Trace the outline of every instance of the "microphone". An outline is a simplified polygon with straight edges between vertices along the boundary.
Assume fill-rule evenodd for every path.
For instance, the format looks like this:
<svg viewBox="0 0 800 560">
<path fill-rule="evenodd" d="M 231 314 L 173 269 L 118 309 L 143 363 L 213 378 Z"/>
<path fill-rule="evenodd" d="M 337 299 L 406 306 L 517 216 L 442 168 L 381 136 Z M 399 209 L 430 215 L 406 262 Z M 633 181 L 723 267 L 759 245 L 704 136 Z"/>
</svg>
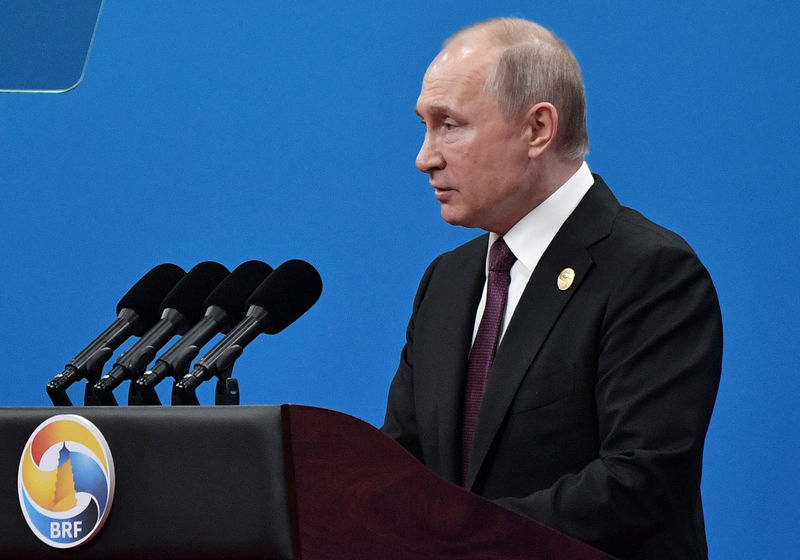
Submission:
<svg viewBox="0 0 800 560">
<path fill-rule="evenodd" d="M 173 264 L 166 263 L 154 267 L 129 289 L 117 304 L 117 319 L 83 350 L 65 366 L 65 370 L 48 383 L 46 390 L 55 406 L 72 406 L 65 389 L 80 379 L 87 379 L 90 385 L 98 380 L 103 366 L 117 348 L 131 336 L 140 336 L 154 325 L 158 319 L 160 302 L 165 296 L 185 274 L 184 270 Z"/>
<path fill-rule="evenodd" d="M 322 281 L 316 269 L 307 262 L 300 260 L 291 260 L 282 264 L 265 279 L 247 300 L 248 310 L 245 317 L 216 345 L 196 364 L 192 372 L 186 375 L 173 385 L 173 402 L 191 402 L 195 399 L 188 398 L 201 383 L 215 376 L 222 378 L 226 376 L 236 360 L 242 353 L 244 347 L 255 339 L 261 333 L 276 334 L 292 323 L 308 310 L 319 299 L 322 289 Z"/>
<path fill-rule="evenodd" d="M 206 308 L 205 316 L 198 322 L 177 342 L 159 357 L 151 370 L 147 371 L 138 379 L 130 384 L 128 405 L 138 405 L 142 404 L 155 405 L 161 404 L 155 391 L 155 386 L 167 376 L 171 376 L 177 380 L 189 373 L 191 363 L 197 356 L 201 348 L 206 344 L 218 333 L 228 333 L 232 327 L 243 319 L 247 311 L 246 300 L 274 269 L 262 261 L 252 260 L 241 264 L 212 291 L 203 303 Z"/>
<path fill-rule="evenodd" d="M 94 384 L 92 398 L 86 404 L 116 405 L 112 390 L 127 379 L 138 379 L 155 356 L 156 352 L 176 334 L 183 334 L 192 325 L 199 321 L 203 313 L 202 302 L 209 294 L 230 272 L 222 265 L 211 261 L 205 261 L 195 266 L 172 288 L 161 303 L 162 317 L 131 347 L 122 353 L 109 373 Z"/>
</svg>

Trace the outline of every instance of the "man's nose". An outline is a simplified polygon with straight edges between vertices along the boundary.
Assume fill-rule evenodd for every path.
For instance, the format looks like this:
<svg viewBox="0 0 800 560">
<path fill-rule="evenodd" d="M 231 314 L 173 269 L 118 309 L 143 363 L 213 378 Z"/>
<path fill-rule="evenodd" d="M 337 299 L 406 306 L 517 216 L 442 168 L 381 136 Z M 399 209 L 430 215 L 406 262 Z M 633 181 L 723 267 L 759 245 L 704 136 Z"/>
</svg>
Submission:
<svg viewBox="0 0 800 560">
<path fill-rule="evenodd" d="M 429 134 L 426 134 L 425 138 L 416 159 L 416 165 L 418 169 L 424 173 L 430 173 L 435 170 L 443 168 L 445 164 L 444 159 L 441 153 L 437 148 L 431 139 Z"/>
</svg>

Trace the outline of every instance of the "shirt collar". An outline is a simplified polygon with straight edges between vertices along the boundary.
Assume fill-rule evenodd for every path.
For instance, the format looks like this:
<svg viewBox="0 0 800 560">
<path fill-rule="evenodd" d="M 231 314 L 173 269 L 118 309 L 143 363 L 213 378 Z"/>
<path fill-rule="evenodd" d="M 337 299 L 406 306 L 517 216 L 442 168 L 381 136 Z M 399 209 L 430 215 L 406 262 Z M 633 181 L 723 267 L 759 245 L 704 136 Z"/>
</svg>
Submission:
<svg viewBox="0 0 800 560">
<path fill-rule="evenodd" d="M 595 181 L 585 160 L 576 172 L 562 185 L 546 199 L 517 222 L 502 238 L 517 258 L 515 266 L 520 265 L 526 267 L 528 275 L 532 272 L 542 255 L 560 228 Z M 490 231 L 488 247 L 501 236 Z M 488 250 L 487 252 L 487 275 L 488 273 Z"/>
</svg>

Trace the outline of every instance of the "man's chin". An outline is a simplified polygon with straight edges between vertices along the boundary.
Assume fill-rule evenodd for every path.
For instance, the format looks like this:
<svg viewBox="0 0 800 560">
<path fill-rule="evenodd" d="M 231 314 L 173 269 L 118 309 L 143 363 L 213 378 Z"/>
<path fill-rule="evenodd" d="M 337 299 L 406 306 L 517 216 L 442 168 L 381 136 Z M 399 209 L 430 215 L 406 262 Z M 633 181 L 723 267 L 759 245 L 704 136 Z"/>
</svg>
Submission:
<svg viewBox="0 0 800 560">
<path fill-rule="evenodd" d="M 463 225 L 463 216 L 452 208 L 449 204 L 441 204 L 441 216 L 444 221 L 451 225 L 456 225 L 458 226 Z"/>
<path fill-rule="evenodd" d="M 462 212 L 459 212 L 451 206 L 446 204 L 441 204 L 441 216 L 444 221 L 451 225 L 469 228 L 480 228 L 481 226 L 475 223 L 469 216 Z"/>
</svg>

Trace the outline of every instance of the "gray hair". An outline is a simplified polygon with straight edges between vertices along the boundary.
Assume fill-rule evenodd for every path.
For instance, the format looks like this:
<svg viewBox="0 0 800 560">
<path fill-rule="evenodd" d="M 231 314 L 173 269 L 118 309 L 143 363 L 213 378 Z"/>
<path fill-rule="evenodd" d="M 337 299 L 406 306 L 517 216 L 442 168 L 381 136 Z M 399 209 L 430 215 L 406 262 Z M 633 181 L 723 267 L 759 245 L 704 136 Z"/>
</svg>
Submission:
<svg viewBox="0 0 800 560">
<path fill-rule="evenodd" d="M 570 159 L 581 159 L 588 151 L 588 137 L 586 123 L 586 103 L 582 76 L 578 62 L 568 47 L 550 31 L 533 22 L 518 18 L 494 18 L 474 24 L 459 31 L 445 42 L 445 47 L 470 35 L 480 34 L 499 47 L 504 47 L 484 86 L 484 91 L 494 96 L 501 111 L 508 120 L 517 118 L 537 102 L 550 102 L 555 106 L 559 119 L 556 143 L 562 155 Z"/>
</svg>

